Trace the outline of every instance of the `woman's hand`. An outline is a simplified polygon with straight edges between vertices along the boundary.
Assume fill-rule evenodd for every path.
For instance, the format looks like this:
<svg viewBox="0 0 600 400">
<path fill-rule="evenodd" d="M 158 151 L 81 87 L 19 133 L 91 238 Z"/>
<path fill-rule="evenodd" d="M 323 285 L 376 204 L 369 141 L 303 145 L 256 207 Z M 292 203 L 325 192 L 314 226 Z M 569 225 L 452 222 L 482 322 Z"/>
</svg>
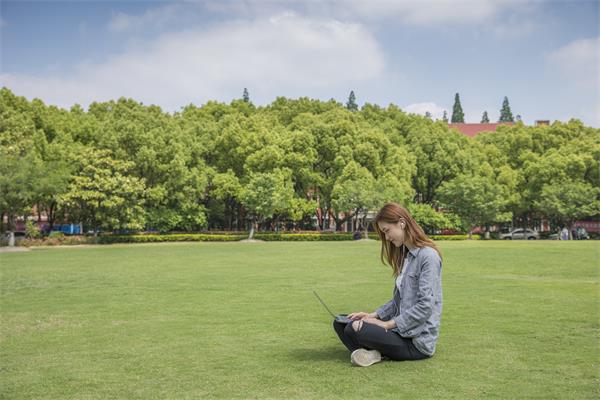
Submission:
<svg viewBox="0 0 600 400">
<path fill-rule="evenodd" d="M 392 328 L 395 326 L 395 322 L 393 320 L 389 321 L 381 321 L 380 319 L 371 317 L 367 317 L 363 319 L 362 319 L 364 323 L 368 323 L 372 324 L 377 325 L 387 330 Z"/>
<path fill-rule="evenodd" d="M 377 317 L 377 314 L 376 313 L 356 312 L 348 315 L 347 317 L 352 320 L 361 320 L 367 318 L 373 318 Z"/>
</svg>

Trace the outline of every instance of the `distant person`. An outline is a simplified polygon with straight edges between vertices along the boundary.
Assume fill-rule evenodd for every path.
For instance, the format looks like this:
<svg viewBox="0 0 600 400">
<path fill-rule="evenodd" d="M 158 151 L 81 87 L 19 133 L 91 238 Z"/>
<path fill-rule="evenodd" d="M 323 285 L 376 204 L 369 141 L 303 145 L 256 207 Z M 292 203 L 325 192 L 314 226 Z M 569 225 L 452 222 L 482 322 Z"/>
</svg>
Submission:
<svg viewBox="0 0 600 400">
<path fill-rule="evenodd" d="M 341 341 L 351 352 L 351 363 L 360 366 L 368 366 L 381 361 L 384 357 L 393 360 L 419 360 L 429 358 L 434 354 L 439 333 L 442 308 L 442 297 L 441 274 L 442 260 L 440 252 L 436 246 L 405 208 L 395 203 L 387 203 L 378 213 L 373 223 L 375 229 L 381 240 L 381 260 L 392 268 L 395 283 L 392 299 L 373 312 L 354 312 L 348 315 L 353 322 L 347 324 L 334 321 L 334 328 Z"/>
<path fill-rule="evenodd" d="M 561 240 L 569 240 L 569 232 L 567 228 L 565 227 L 563 227 L 563 228 L 560 235 Z"/>
<path fill-rule="evenodd" d="M 353 239 L 356 240 L 360 240 L 362 237 L 362 233 L 359 231 L 355 231 L 353 235 Z"/>
</svg>

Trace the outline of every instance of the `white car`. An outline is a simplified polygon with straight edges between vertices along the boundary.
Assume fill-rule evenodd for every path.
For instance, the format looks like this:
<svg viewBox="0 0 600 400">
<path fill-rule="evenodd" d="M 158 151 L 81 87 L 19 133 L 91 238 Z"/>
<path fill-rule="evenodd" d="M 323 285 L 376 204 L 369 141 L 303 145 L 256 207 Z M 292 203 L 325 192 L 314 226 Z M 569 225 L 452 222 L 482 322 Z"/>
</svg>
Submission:
<svg viewBox="0 0 600 400">
<path fill-rule="evenodd" d="M 530 229 L 518 228 L 508 233 L 499 235 L 501 239 L 510 240 L 534 240 L 539 239 L 539 233 Z"/>
</svg>

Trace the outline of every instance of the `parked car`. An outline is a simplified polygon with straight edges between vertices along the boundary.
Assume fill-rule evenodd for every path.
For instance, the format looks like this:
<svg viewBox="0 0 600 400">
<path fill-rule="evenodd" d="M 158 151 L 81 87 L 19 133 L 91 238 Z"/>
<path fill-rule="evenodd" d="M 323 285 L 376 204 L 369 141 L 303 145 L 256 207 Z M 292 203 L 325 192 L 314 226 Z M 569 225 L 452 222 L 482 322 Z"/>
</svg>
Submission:
<svg viewBox="0 0 600 400">
<path fill-rule="evenodd" d="M 511 240 L 534 240 L 539 239 L 539 232 L 529 229 L 518 228 L 508 233 L 500 235 L 500 239 Z"/>
<path fill-rule="evenodd" d="M 590 236 L 586 229 L 583 227 L 577 227 L 571 231 L 571 235 L 573 240 L 589 240 Z M 560 238 L 558 233 L 554 233 L 549 235 L 548 234 L 548 239 L 553 240 L 559 240 Z"/>
<path fill-rule="evenodd" d="M 589 234 L 585 228 L 580 226 L 575 228 L 575 235 L 573 235 L 574 238 L 578 240 L 589 240 L 590 238 Z"/>
</svg>

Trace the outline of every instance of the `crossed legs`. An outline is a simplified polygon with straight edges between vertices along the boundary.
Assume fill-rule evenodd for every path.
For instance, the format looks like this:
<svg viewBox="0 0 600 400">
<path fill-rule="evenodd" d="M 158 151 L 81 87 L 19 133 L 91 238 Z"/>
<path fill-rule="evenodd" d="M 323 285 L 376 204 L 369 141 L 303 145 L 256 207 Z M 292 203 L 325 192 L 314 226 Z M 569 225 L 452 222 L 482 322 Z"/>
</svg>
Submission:
<svg viewBox="0 0 600 400">
<path fill-rule="evenodd" d="M 369 350 L 378 350 L 382 355 L 394 360 L 418 360 L 430 357 L 416 350 L 411 339 L 403 338 L 395 332 L 383 328 L 377 325 L 356 321 L 350 324 L 345 324 L 334 321 L 333 325 L 336 332 L 343 344 L 352 352 L 358 349 L 363 348 Z"/>
</svg>

